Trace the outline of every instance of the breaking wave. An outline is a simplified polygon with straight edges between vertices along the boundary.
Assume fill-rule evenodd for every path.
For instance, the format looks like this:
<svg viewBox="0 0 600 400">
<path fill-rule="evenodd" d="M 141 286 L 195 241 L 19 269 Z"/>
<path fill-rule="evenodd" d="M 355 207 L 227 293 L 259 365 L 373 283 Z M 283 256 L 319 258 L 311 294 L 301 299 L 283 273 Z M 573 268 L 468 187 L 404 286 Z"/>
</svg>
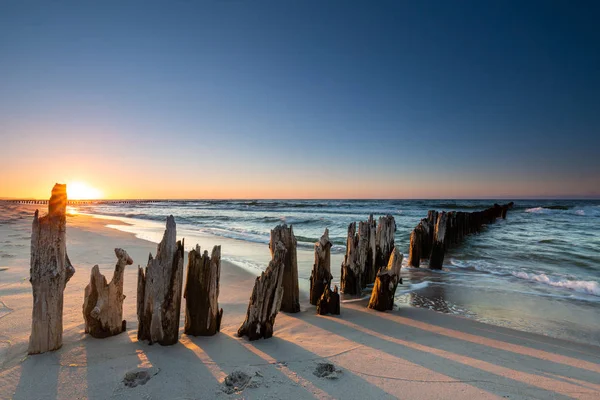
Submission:
<svg viewBox="0 0 600 400">
<path fill-rule="evenodd" d="M 596 296 L 600 296 L 600 284 L 595 281 L 569 280 L 567 279 L 550 277 L 545 274 L 536 274 L 524 272 L 513 272 L 512 275 L 518 278 L 541 283 L 551 286 L 569 289 L 577 292 Z"/>
</svg>

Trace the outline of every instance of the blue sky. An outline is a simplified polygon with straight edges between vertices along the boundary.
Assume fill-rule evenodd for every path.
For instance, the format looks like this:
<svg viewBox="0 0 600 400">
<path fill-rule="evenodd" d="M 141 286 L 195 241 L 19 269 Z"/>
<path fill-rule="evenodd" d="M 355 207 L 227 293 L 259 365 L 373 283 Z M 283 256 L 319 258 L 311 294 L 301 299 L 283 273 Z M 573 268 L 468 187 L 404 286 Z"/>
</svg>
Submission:
<svg viewBox="0 0 600 400">
<path fill-rule="evenodd" d="M 108 197 L 419 197 L 565 197 L 600 196 L 600 2 L 506 1 L 357 1 L 225 1 L 210 2 L 6 1 L 0 2 L 0 146 L 1 177 L 0 196 L 32 196 L 47 192 L 55 181 L 84 181 L 103 190 Z"/>
</svg>

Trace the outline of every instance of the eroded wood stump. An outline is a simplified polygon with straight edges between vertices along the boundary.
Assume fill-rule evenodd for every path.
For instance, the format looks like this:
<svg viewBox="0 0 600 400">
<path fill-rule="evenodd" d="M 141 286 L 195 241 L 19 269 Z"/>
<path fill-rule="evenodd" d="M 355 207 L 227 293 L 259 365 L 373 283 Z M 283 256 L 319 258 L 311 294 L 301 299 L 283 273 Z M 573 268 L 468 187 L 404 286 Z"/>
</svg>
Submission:
<svg viewBox="0 0 600 400">
<path fill-rule="evenodd" d="M 284 292 L 283 283 L 285 267 L 286 247 L 282 242 L 278 242 L 271 245 L 272 259 L 264 272 L 256 280 L 249 303 L 245 320 L 238 330 L 238 337 L 247 336 L 249 340 L 253 341 L 261 338 L 268 338 L 272 337 L 275 320 L 277 314 L 281 306 Z"/>
<path fill-rule="evenodd" d="M 358 233 L 358 243 L 357 262 L 360 266 L 362 270 L 361 289 L 373 282 L 376 272 L 376 259 L 377 245 L 376 232 L 377 226 L 372 214 L 371 214 L 367 220 L 359 222 Z"/>
<path fill-rule="evenodd" d="M 123 293 L 124 280 L 123 277 L 126 266 L 131 265 L 133 261 L 124 249 L 116 248 L 115 253 L 117 261 L 111 282 L 107 283 L 106 278 L 100 273 L 98 265 L 94 266 L 91 271 L 90 282 L 85 288 L 84 295 L 83 314 L 85 322 L 85 332 L 96 338 L 103 338 L 116 335 L 126 330 L 126 321 L 122 319 L 123 313 L 123 302 L 126 297 Z"/>
<path fill-rule="evenodd" d="M 375 237 L 376 247 L 375 267 L 372 269 L 372 273 L 368 282 L 366 283 L 373 283 L 379 270 L 387 267 L 389 260 L 394 248 L 394 244 L 396 228 L 395 220 L 392 215 L 387 215 L 379 218 L 378 224 L 377 224 Z"/>
<path fill-rule="evenodd" d="M 374 309 L 380 311 L 391 310 L 393 309 L 395 293 L 398 285 L 402 281 L 400 277 L 400 273 L 403 257 L 403 255 L 395 247 L 389 259 L 388 265 L 385 268 L 381 268 L 377 275 L 368 306 L 368 308 Z"/>
<path fill-rule="evenodd" d="M 273 250 L 276 243 L 280 242 L 286 247 L 285 261 L 284 259 L 285 268 L 283 280 L 283 286 L 284 290 L 283 297 L 281 304 L 281 311 L 292 313 L 300 312 L 298 275 L 297 256 L 296 248 L 297 242 L 291 225 L 288 227 L 285 223 L 276 227 L 271 232 L 269 247 L 273 258 Z"/>
<path fill-rule="evenodd" d="M 368 220 L 359 222 L 358 233 L 356 230 L 356 222 L 351 223 L 348 228 L 346 252 L 344 259 L 341 266 L 341 280 L 340 278 L 341 291 L 346 294 L 356 295 L 361 293 L 362 289 L 366 287 L 370 280 L 372 275 L 371 271 L 375 268 L 376 244 L 376 224 L 371 214 Z"/>
<path fill-rule="evenodd" d="M 420 267 L 420 262 L 422 258 L 428 258 L 430 254 L 427 254 L 429 235 L 429 229 L 428 224 L 426 219 L 423 219 L 415 228 L 411 234 L 410 238 L 409 257 L 408 264 L 412 267 L 416 268 Z"/>
<path fill-rule="evenodd" d="M 68 257 L 66 249 L 66 209 L 67 199 L 66 184 L 55 184 L 48 205 L 48 214 L 39 218 L 39 213 L 36 209 L 32 225 L 30 271 L 30 281 L 33 293 L 32 328 L 29 343 L 28 354 L 36 354 L 59 349 L 62 345 L 63 323 L 63 292 L 69 279 L 73 276 L 75 270 Z"/>
<path fill-rule="evenodd" d="M 434 237 L 430 259 L 429 268 L 434 269 L 442 269 L 443 262 L 445 254 L 445 238 L 447 223 L 447 212 L 441 212 L 438 217 L 437 222 L 435 229 Z"/>
<path fill-rule="evenodd" d="M 220 327 L 223 311 L 218 305 L 219 288 L 220 274 L 221 246 L 214 246 L 210 258 L 206 250 L 202 255 L 200 246 L 196 245 L 196 248 L 188 253 L 188 261 L 186 285 L 184 292 L 184 297 L 186 300 L 186 307 L 184 331 L 186 334 L 196 336 L 210 336 L 215 334 L 220 331 Z"/>
<path fill-rule="evenodd" d="M 316 305 L 324 292 L 326 288 L 330 287 L 332 277 L 330 265 L 331 250 L 332 244 L 329 238 L 329 230 L 326 228 L 324 233 L 314 247 L 315 257 L 313 268 L 310 279 L 310 304 Z"/>
<path fill-rule="evenodd" d="M 138 340 L 148 340 L 150 344 L 157 343 L 164 345 L 171 345 L 177 343 L 178 339 L 183 276 L 183 241 L 176 241 L 176 225 L 173 216 L 168 216 L 166 224 L 166 229 L 162 240 L 158 245 L 155 259 L 151 253 L 145 271 L 140 267 L 138 271 L 137 304 L 138 324 Z"/>
<path fill-rule="evenodd" d="M 332 314 L 333 315 L 340 315 L 340 296 L 338 292 L 338 288 L 339 287 L 335 286 L 333 292 L 329 285 L 325 287 L 325 289 L 322 295 L 317 303 L 317 314 L 322 315 Z"/>
</svg>

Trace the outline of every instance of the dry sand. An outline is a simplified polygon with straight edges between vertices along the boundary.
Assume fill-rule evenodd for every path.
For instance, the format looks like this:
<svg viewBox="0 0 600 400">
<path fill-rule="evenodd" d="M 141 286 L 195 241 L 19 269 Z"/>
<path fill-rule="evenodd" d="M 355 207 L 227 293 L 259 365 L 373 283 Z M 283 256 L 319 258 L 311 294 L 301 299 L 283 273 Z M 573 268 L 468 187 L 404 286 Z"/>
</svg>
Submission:
<svg viewBox="0 0 600 400">
<path fill-rule="evenodd" d="M 32 356 L 26 354 L 31 321 L 32 296 L 29 281 L 29 238 L 34 207 L 0 204 L 0 399 L 28 399 L 131 398 L 153 399 L 266 398 L 331 398 L 354 399 L 381 398 L 567 398 L 600 399 L 600 348 L 479 323 L 465 318 L 437 313 L 429 310 L 404 307 L 389 313 L 380 313 L 366 309 L 364 302 L 343 303 L 340 317 L 319 317 L 308 303 L 306 293 L 302 293 L 302 312 L 295 314 L 278 314 L 273 339 L 250 342 L 236 337 L 235 333 L 243 320 L 255 276 L 229 263 L 222 263 L 220 304 L 224 310 L 221 332 L 213 337 L 189 337 L 182 333 L 178 344 L 166 347 L 137 342 L 136 294 L 137 264 L 145 265 L 149 252 L 155 253 L 156 244 L 138 239 L 134 235 L 105 227 L 107 223 L 120 223 L 80 215 L 68 217 L 68 254 L 77 271 L 65 290 L 63 347 L 55 352 Z M 126 332 L 112 338 L 96 339 L 85 335 L 82 313 L 83 295 L 93 264 L 99 264 L 102 272 L 110 278 L 115 261 L 113 250 L 116 246 L 126 249 L 135 262 L 125 273 L 125 304 Z M 331 363 L 337 371 L 328 377 L 315 376 L 315 370 L 320 363 Z M 236 370 L 248 375 L 235 385 L 224 385 L 225 377 Z M 127 374 L 129 385 L 122 382 Z M 186 242 L 186 249 L 195 244 Z"/>
</svg>

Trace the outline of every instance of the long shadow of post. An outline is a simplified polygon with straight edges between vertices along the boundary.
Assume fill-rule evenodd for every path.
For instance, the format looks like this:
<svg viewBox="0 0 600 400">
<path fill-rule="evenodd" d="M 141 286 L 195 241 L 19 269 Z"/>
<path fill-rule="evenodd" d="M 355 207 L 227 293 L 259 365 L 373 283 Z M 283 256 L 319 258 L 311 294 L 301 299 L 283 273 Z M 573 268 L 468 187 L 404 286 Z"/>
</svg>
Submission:
<svg viewBox="0 0 600 400">
<path fill-rule="evenodd" d="M 56 399 L 58 391 L 58 380 L 60 365 L 60 355 L 56 351 L 37 355 L 29 356 L 21 365 L 21 372 L 19 380 L 13 399 Z"/>
<path fill-rule="evenodd" d="M 463 363 L 447 359 L 437 355 L 421 351 L 371 335 L 343 324 L 334 318 L 327 317 L 325 318 L 314 315 L 307 315 L 302 321 L 331 332 L 350 340 L 384 352 L 453 378 L 460 382 L 464 382 L 488 392 L 500 395 L 523 396 L 537 398 L 570 398 L 551 391 L 546 390 L 476 368 Z M 406 333 L 402 330 L 403 340 L 411 340 Z M 344 319 L 348 318 L 348 310 L 344 309 Z M 368 326 L 372 328 L 373 324 Z"/>
<path fill-rule="evenodd" d="M 312 374 L 316 364 L 315 360 L 320 357 L 291 343 L 275 337 L 265 340 L 250 342 L 245 339 L 237 339 L 224 333 L 211 337 L 212 344 L 204 347 L 205 352 L 225 370 L 229 371 L 245 366 L 258 367 L 264 375 L 265 383 L 271 386 L 278 383 L 283 377 L 285 382 L 292 380 L 293 386 L 286 385 L 286 397 L 295 398 L 309 398 L 329 396 L 335 398 L 392 398 L 389 394 L 365 381 L 363 385 L 345 386 L 344 382 L 347 377 L 343 377 L 336 381 L 318 378 Z M 351 372 L 343 372 L 344 375 L 355 377 Z M 280 354 L 285 354 L 284 358 L 280 358 Z M 278 347 L 282 352 L 275 351 Z M 360 377 L 355 378 L 363 381 Z"/>
<path fill-rule="evenodd" d="M 372 330 L 391 337 L 409 338 L 412 342 L 450 352 L 456 353 L 511 369 L 531 374 L 536 374 L 540 372 L 540 359 L 533 356 L 489 347 L 484 344 L 467 342 L 459 337 L 451 337 L 420 329 L 375 315 L 366 310 L 354 310 L 346 307 L 345 311 L 347 320 L 359 319 L 361 325 L 367 326 Z M 593 384 L 600 384 L 600 374 L 586 369 L 558 363 L 548 360 L 543 360 L 543 372 L 563 376 L 569 378 L 586 381 Z M 486 339 L 486 335 L 479 335 Z"/>
</svg>

